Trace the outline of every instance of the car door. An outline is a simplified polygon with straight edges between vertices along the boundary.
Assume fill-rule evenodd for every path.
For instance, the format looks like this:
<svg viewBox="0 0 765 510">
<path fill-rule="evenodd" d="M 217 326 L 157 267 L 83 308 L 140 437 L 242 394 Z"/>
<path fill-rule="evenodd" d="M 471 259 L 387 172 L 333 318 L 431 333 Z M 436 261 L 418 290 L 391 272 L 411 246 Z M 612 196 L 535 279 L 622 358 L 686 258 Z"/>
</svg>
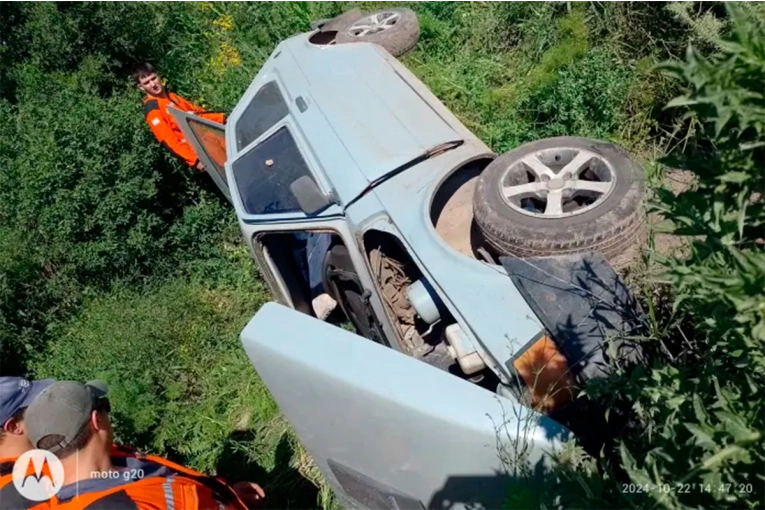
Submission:
<svg viewBox="0 0 765 510">
<path fill-rule="evenodd" d="M 167 109 L 175 119 L 185 136 L 187 141 L 191 144 L 199 159 L 214 182 L 230 203 L 232 200 L 225 170 L 225 165 L 227 158 L 225 136 L 225 126 L 189 112 L 185 112 L 171 106 Z"/>
<path fill-rule="evenodd" d="M 570 436 L 566 429 L 550 419 L 462 379 L 342 329 L 275 303 L 266 303 L 241 332 L 241 340 L 251 362 L 331 487 L 346 508 L 396 509 L 435 508 L 499 508 L 508 495 L 508 484 L 520 473 L 545 465 L 549 455 Z"/>
</svg>

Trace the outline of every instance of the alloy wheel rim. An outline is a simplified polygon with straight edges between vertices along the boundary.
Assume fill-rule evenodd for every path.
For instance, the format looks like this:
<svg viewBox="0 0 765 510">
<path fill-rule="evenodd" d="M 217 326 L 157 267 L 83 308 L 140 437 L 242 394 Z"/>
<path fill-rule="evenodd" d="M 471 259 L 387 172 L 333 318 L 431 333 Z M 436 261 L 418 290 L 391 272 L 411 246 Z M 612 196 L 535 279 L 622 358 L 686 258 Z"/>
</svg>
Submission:
<svg viewBox="0 0 765 510">
<path fill-rule="evenodd" d="M 400 17 L 398 13 L 390 11 L 383 11 L 363 18 L 355 22 L 348 30 L 348 35 L 355 37 L 361 37 L 371 35 L 382 32 L 391 28 L 399 21 Z"/>
<path fill-rule="evenodd" d="M 517 212 L 534 217 L 551 219 L 572 217 L 594 209 L 604 202 L 613 191 L 616 183 L 616 175 L 612 165 L 604 157 L 591 151 L 576 148 L 562 147 L 563 148 L 546 149 L 530 153 L 508 167 L 502 175 L 499 184 L 499 190 L 504 202 Z"/>
</svg>

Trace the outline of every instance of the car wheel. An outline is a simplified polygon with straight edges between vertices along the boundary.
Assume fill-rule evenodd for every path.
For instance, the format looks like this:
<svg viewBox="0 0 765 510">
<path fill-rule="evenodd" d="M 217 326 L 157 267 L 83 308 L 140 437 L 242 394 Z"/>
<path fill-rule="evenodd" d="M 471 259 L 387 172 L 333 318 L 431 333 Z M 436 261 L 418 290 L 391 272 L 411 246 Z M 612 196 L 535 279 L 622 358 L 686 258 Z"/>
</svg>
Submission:
<svg viewBox="0 0 765 510">
<path fill-rule="evenodd" d="M 333 19 L 330 18 L 324 18 L 326 19 L 321 19 L 315 20 L 310 23 L 310 28 L 312 31 L 320 29 L 325 25 Z"/>
<path fill-rule="evenodd" d="M 341 309 L 360 335 L 377 342 L 387 345 L 383 334 L 375 318 L 368 300 L 368 296 L 359 279 L 346 246 L 342 244 L 334 244 L 329 250 L 324 260 L 324 268 L 322 274 L 322 281 L 325 291 L 337 301 Z"/>
<path fill-rule="evenodd" d="M 412 10 L 403 8 L 393 8 L 375 12 L 362 17 L 338 32 L 336 39 L 337 44 L 361 42 L 368 42 L 378 44 L 395 57 L 401 56 L 414 48 L 419 38 L 420 30 L 417 16 Z"/>
<path fill-rule="evenodd" d="M 590 139 L 571 137 L 558 137 L 531 142 L 499 157 L 489 164 L 477 181 L 473 202 L 476 223 L 489 245 L 503 255 L 522 257 L 561 255 L 590 251 L 600 252 L 611 261 L 637 243 L 643 231 L 643 177 L 641 169 L 624 150 L 612 144 Z"/>
<path fill-rule="evenodd" d="M 363 16 L 363 14 L 360 8 L 353 8 L 334 18 L 317 20 L 312 22 L 311 25 L 312 30 L 319 29 L 324 32 L 335 31 L 339 31 L 344 29 Z"/>
</svg>

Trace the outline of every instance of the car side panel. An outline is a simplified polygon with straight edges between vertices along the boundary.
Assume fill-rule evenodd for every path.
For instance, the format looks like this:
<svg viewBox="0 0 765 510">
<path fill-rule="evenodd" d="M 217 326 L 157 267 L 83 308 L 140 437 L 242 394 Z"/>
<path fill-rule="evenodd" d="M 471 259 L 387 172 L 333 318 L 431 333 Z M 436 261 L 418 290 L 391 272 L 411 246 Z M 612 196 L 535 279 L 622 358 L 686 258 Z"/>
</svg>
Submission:
<svg viewBox="0 0 765 510">
<path fill-rule="evenodd" d="M 426 161 L 376 187 L 371 194 L 385 211 L 400 234 L 411 256 L 447 306 L 491 368 L 506 382 L 513 377 L 505 363 L 543 328 L 541 324 L 502 266 L 491 265 L 459 253 L 444 242 L 435 231 L 429 216 L 430 203 L 439 183 L 449 174 L 450 170 L 481 154 L 480 146 L 466 145 Z M 364 204 L 366 199 L 362 199 L 347 210 L 350 221 L 358 221 L 358 214 L 365 215 Z"/>
</svg>

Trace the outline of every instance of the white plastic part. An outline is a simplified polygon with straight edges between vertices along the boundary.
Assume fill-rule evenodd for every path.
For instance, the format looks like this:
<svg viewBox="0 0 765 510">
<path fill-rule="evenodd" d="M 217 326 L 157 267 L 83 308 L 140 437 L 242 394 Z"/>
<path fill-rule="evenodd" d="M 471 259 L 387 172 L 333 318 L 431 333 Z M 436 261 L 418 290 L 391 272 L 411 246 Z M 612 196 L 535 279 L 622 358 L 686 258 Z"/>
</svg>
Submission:
<svg viewBox="0 0 765 510">
<path fill-rule="evenodd" d="M 449 344 L 447 349 L 450 354 L 458 363 L 465 374 L 471 375 L 487 367 L 461 328 L 459 324 L 452 324 L 447 327 L 445 331 L 445 335 Z"/>
<path fill-rule="evenodd" d="M 423 279 L 420 279 L 410 285 L 407 290 L 407 297 L 419 317 L 428 324 L 434 324 L 440 317 L 440 312 L 433 296 L 432 290 Z"/>
</svg>

